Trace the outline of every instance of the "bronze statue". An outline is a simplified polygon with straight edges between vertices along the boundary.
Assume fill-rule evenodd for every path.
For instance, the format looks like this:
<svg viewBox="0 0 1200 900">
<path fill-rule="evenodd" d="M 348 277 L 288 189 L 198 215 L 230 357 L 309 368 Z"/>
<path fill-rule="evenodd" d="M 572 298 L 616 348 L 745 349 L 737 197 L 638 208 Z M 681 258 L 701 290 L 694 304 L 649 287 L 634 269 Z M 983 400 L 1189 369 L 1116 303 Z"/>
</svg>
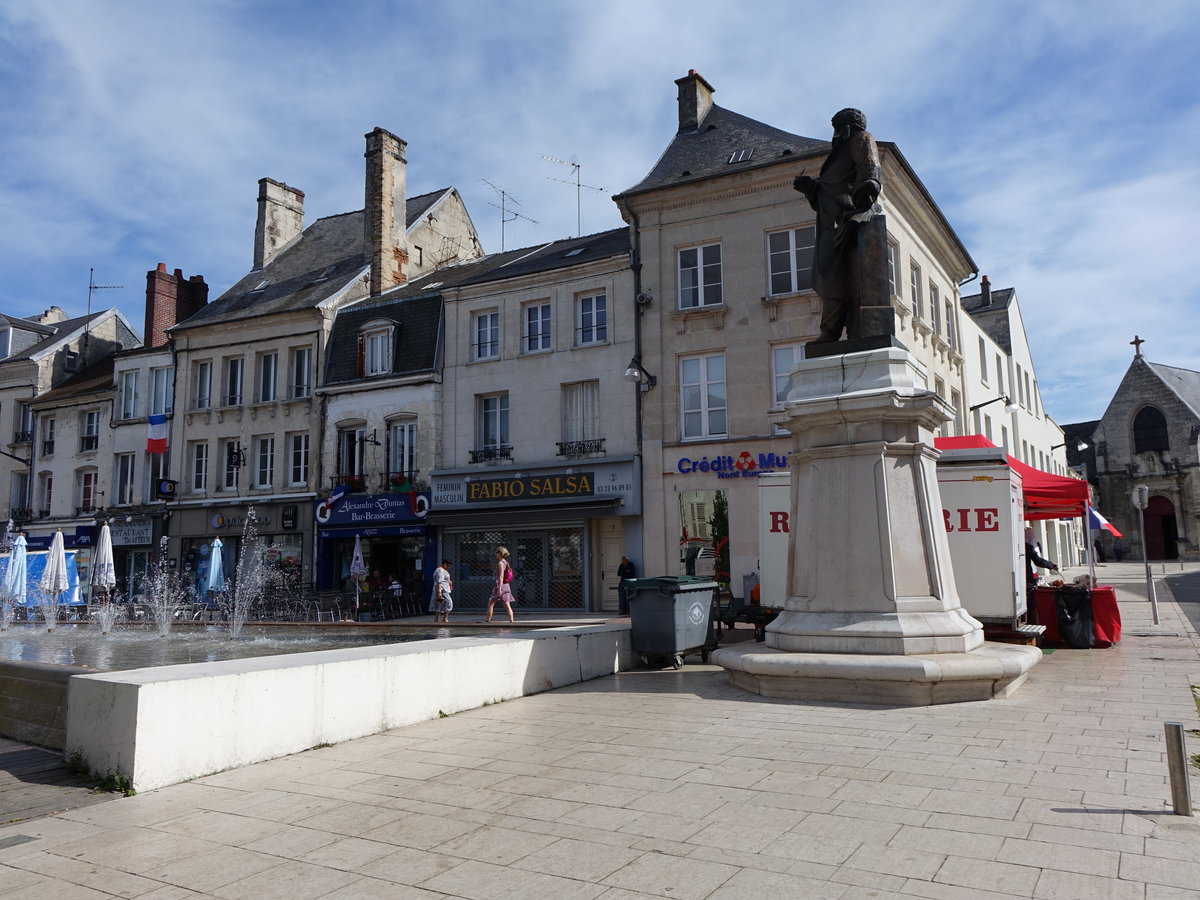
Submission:
<svg viewBox="0 0 1200 900">
<path fill-rule="evenodd" d="M 879 155 L 875 140 L 866 129 L 866 117 L 860 110 L 847 108 L 840 111 L 831 119 L 834 131 L 831 150 L 816 178 L 801 173 L 794 180 L 793 187 L 804 195 L 816 213 L 816 231 L 813 279 L 814 288 L 823 301 L 819 342 L 839 341 L 844 328 L 849 339 L 868 337 L 880 329 L 878 323 L 864 322 L 859 310 L 865 306 L 878 307 L 891 302 L 884 298 L 862 296 L 868 282 L 878 284 L 878 277 L 863 279 L 858 273 L 863 261 L 855 259 L 860 254 L 858 228 L 880 210 L 875 205 L 881 190 L 881 175 Z M 872 251 L 871 268 L 886 267 L 886 259 L 880 260 Z"/>
</svg>

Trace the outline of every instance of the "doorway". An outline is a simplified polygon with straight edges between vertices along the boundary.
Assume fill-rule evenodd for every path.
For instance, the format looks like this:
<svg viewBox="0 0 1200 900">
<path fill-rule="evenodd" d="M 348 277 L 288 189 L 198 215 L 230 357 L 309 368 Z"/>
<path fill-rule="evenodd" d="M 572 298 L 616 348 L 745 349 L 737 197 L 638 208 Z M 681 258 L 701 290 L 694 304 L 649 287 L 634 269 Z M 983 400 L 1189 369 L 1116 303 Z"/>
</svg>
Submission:
<svg viewBox="0 0 1200 900">
<path fill-rule="evenodd" d="M 1146 549 L 1147 559 L 1160 560 L 1172 560 L 1178 558 L 1178 530 L 1174 505 L 1168 498 L 1161 496 L 1152 496 L 1144 513 Z"/>
</svg>

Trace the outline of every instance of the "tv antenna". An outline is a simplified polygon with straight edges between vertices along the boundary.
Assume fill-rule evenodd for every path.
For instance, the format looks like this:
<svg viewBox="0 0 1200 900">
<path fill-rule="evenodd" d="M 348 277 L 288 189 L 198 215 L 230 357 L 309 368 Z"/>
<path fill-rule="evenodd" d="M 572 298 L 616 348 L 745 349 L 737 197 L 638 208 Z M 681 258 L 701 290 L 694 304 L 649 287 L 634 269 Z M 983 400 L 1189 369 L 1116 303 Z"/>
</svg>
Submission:
<svg viewBox="0 0 1200 900">
<path fill-rule="evenodd" d="M 499 195 L 500 203 L 489 202 L 490 205 L 501 210 L 501 252 L 505 251 L 505 223 L 520 218 L 538 225 L 537 221 L 515 210 L 509 209 L 507 205 L 510 202 L 519 206 L 520 202 L 514 197 L 487 179 L 480 179 Z"/>
<path fill-rule="evenodd" d="M 580 176 L 581 164 L 573 153 L 569 160 L 563 160 L 548 156 L 541 156 L 545 160 L 572 167 L 574 175 L 574 181 L 547 176 L 548 180 L 575 185 L 577 197 L 577 232 L 576 237 L 582 236 L 581 217 L 581 189 L 585 188 L 600 193 L 604 192 L 606 188 L 587 185 L 582 185 Z"/>
<path fill-rule="evenodd" d="M 89 266 L 89 279 L 87 309 L 87 318 L 85 321 L 85 328 L 81 343 L 84 349 L 86 349 L 91 321 L 92 303 L 93 293 L 98 290 L 119 289 L 123 289 L 122 285 L 99 285 L 94 282 L 94 268 Z"/>
</svg>

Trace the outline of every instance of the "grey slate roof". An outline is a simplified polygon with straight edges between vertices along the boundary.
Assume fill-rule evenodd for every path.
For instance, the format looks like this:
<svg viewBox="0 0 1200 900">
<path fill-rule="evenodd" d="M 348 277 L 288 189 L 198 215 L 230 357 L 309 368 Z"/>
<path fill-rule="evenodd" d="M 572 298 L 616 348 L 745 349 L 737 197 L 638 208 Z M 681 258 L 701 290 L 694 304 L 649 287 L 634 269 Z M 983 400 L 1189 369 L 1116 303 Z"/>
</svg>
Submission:
<svg viewBox="0 0 1200 900">
<path fill-rule="evenodd" d="M 983 305 L 982 293 L 961 298 L 960 305 L 974 320 L 979 327 L 1007 354 L 1012 355 L 1011 322 L 1008 311 L 1015 297 L 1015 289 L 1011 288 L 991 290 L 991 302 L 988 306 Z"/>
<path fill-rule="evenodd" d="M 789 133 L 713 104 L 697 130 L 686 129 L 678 132 L 644 180 L 618 195 L 625 196 L 663 187 L 756 168 L 770 164 L 828 152 L 831 143 Z M 729 163 L 732 154 L 742 150 L 753 150 L 750 159 L 735 163 Z"/>
<path fill-rule="evenodd" d="M 1154 363 L 1147 361 L 1148 366 L 1164 383 L 1168 387 L 1175 392 L 1194 414 L 1200 417 L 1200 372 Z"/>
<path fill-rule="evenodd" d="M 0 359 L 0 362 L 17 359 L 27 359 L 62 340 L 63 336 L 85 326 L 88 322 L 100 319 L 108 311 L 101 311 L 91 314 L 68 319 L 48 325 L 6 315 L 2 316 L 12 327 L 36 333 L 40 332 L 46 334 L 40 340 L 10 356 Z"/>
<path fill-rule="evenodd" d="M 46 401 L 52 403 L 64 399 L 78 398 L 83 395 L 109 392 L 115 389 L 114 379 L 115 355 L 108 354 L 79 373 L 67 378 L 50 390 L 38 396 L 36 401 L 38 405 Z"/>
<path fill-rule="evenodd" d="M 319 218 L 304 229 L 300 237 L 284 249 L 262 269 L 251 271 L 220 296 L 182 323 L 175 326 L 172 331 L 273 314 L 314 308 L 340 291 L 369 265 L 364 246 L 364 210 Z M 409 227 L 452 187 L 408 198 L 406 202 L 406 222 Z"/>
<path fill-rule="evenodd" d="M 543 246 L 514 251 L 506 255 L 510 258 L 462 282 L 462 284 L 476 284 L 539 273 L 581 264 L 630 252 L 629 227 L 621 227 L 612 230 L 553 242 Z"/>
</svg>

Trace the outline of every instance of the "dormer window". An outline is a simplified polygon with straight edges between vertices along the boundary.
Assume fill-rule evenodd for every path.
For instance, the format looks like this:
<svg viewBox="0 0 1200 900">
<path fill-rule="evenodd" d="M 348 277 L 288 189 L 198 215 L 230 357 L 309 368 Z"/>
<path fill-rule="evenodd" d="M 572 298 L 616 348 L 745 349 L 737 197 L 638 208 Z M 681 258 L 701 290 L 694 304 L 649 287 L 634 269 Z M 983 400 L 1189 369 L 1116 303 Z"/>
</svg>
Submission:
<svg viewBox="0 0 1200 900">
<path fill-rule="evenodd" d="M 360 374 L 367 377 L 389 374 L 393 371 L 393 351 L 395 336 L 395 325 L 391 323 L 369 323 L 359 334 L 360 359 Z"/>
</svg>

